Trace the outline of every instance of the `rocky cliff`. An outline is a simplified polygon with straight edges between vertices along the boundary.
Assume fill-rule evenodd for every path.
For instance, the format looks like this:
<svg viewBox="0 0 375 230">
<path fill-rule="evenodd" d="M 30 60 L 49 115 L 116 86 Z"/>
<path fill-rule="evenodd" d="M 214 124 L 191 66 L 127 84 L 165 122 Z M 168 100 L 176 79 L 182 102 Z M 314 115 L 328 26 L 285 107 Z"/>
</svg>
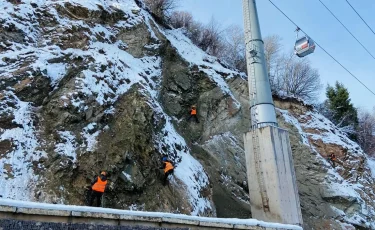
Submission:
<svg viewBox="0 0 375 230">
<path fill-rule="evenodd" d="M 2 172 L 0 179 L 0 194 L 7 198 L 67 204 L 83 204 L 84 188 L 101 169 L 110 172 L 111 189 L 105 196 L 104 206 L 123 209 L 158 211 L 208 216 L 251 218 L 242 136 L 250 124 L 246 77 L 194 46 L 181 30 L 168 30 L 157 24 L 140 1 L 130 0 L 61 1 L 43 0 L 25 0 L 19 5 L 3 0 L 0 5 L 0 53 L 0 165 Z M 305 229 L 375 229 L 374 178 L 369 168 L 372 163 L 357 144 L 351 141 L 327 119 L 315 112 L 312 107 L 292 98 L 275 97 L 280 127 L 289 128 L 305 226 Z M 178 165 L 168 187 L 161 186 L 160 157 L 165 153 Z M 334 170 L 325 158 L 330 150 L 336 151 L 340 164 Z M 200 124 L 188 120 L 190 105 L 197 105 Z"/>
</svg>

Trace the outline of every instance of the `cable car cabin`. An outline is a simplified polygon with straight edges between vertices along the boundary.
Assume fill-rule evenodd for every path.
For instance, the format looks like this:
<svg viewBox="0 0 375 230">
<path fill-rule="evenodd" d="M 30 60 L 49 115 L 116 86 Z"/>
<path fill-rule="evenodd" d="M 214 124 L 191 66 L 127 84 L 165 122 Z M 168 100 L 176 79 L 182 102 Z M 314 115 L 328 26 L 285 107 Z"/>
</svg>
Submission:
<svg viewBox="0 0 375 230">
<path fill-rule="evenodd" d="M 307 36 L 304 36 L 296 41 L 294 49 L 295 50 L 295 54 L 299 57 L 304 57 L 314 52 L 315 48 L 315 44 L 313 40 Z"/>
</svg>

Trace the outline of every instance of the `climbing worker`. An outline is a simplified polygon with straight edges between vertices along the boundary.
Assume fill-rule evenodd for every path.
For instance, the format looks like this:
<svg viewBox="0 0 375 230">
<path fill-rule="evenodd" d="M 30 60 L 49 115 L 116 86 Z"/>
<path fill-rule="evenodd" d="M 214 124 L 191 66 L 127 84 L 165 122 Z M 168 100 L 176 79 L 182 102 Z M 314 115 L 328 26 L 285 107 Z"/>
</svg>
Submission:
<svg viewBox="0 0 375 230">
<path fill-rule="evenodd" d="M 332 151 L 329 156 L 329 158 L 332 163 L 333 168 L 335 168 L 336 164 L 336 161 L 337 159 L 334 153 Z"/>
<path fill-rule="evenodd" d="M 164 169 L 164 173 L 163 184 L 165 186 L 167 182 L 168 176 L 174 172 L 174 166 L 172 162 L 172 161 L 169 160 L 167 156 L 163 156 L 162 159 L 163 166 L 161 167 L 160 168 L 160 169 Z"/>
<path fill-rule="evenodd" d="M 100 208 L 101 204 L 102 197 L 107 188 L 108 181 L 107 180 L 107 173 L 104 171 L 102 171 L 99 176 L 94 179 L 91 184 L 92 191 L 90 199 L 90 206 L 93 206 L 93 203 L 96 198 L 97 204 L 96 206 Z"/>
<path fill-rule="evenodd" d="M 197 124 L 198 122 L 199 124 L 199 120 L 198 120 L 196 107 L 197 106 L 193 105 L 190 111 L 190 115 L 188 119 L 188 121 L 192 118 L 194 118 Z"/>
</svg>

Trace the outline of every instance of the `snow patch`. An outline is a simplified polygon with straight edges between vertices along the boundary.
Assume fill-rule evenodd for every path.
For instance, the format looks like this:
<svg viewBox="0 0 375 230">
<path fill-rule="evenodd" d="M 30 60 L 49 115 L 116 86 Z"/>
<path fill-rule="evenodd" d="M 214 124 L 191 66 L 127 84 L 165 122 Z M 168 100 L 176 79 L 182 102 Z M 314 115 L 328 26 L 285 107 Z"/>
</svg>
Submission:
<svg viewBox="0 0 375 230">
<path fill-rule="evenodd" d="M 371 171 L 373 179 L 374 177 L 375 179 L 375 159 L 373 158 L 368 157 L 367 159 L 367 163 Z"/>
<path fill-rule="evenodd" d="M 301 126 L 298 120 L 287 111 L 288 110 L 277 109 L 282 115 L 283 117 L 286 122 L 291 124 L 295 126 L 297 129 L 302 139 L 302 143 L 305 145 L 310 146 L 309 141 L 307 137 L 307 134 L 303 131 Z"/>
<path fill-rule="evenodd" d="M 86 54 L 95 57 L 95 54 L 73 49 L 62 50 L 59 46 L 53 45 L 48 45 L 51 41 L 52 37 L 57 37 L 64 36 L 64 33 L 56 30 L 58 28 L 64 31 L 67 29 L 80 28 L 84 34 L 90 37 L 90 41 L 97 41 L 96 36 L 100 36 L 110 42 L 111 36 L 114 36 L 125 27 L 129 28 L 144 21 L 143 17 L 140 13 L 141 10 L 133 0 L 96 0 L 92 1 L 84 0 L 66 0 L 62 1 L 36 0 L 23 0 L 21 4 L 15 4 L 5 1 L 0 1 L 0 11 L 3 12 L 0 16 L 1 27 L 15 27 L 14 31 L 22 31 L 21 34 L 28 43 L 26 44 L 18 44 L 14 42 L 6 45 L 1 42 L 0 46 L 6 47 L 6 51 L 0 54 L 0 71 L 3 77 L 9 78 L 14 77 L 12 73 L 18 70 L 25 60 L 30 63 L 30 67 L 36 72 L 40 72 L 47 77 L 51 79 L 51 86 L 55 87 L 65 75 L 68 67 L 62 63 L 54 63 L 60 58 L 68 58 L 80 57 Z M 93 11 L 105 10 L 110 13 L 120 10 L 124 13 L 124 21 L 119 22 L 119 27 L 107 27 L 100 25 L 96 25 L 91 27 L 82 20 L 70 20 L 66 18 L 62 18 L 55 8 L 58 4 L 67 11 L 64 5 L 68 3 L 74 5 L 81 6 Z M 41 14 L 37 10 L 44 10 L 51 14 L 51 17 L 59 23 L 57 27 L 44 27 L 44 33 L 49 33 L 50 37 L 41 38 L 41 27 L 36 16 Z M 11 63 L 7 63 L 3 60 L 16 60 Z M 35 9 L 31 3 L 39 5 Z M 49 62 L 53 59 L 53 63 Z"/>
<path fill-rule="evenodd" d="M 34 174 L 33 165 L 33 161 L 38 161 L 41 157 L 45 157 L 47 153 L 38 150 L 40 143 L 37 137 L 37 131 L 34 125 L 32 107 L 31 103 L 24 102 L 18 99 L 16 95 L 12 92 L 3 92 L 6 100 L 0 101 L 0 111 L 4 114 L 5 112 L 14 116 L 13 123 L 20 127 L 8 129 L 0 129 L 0 141 L 9 140 L 12 144 L 10 151 L 0 158 L 1 172 L 3 176 L 0 177 L 0 195 L 7 198 L 23 200 L 32 200 L 35 186 L 38 180 L 38 176 Z"/>
<path fill-rule="evenodd" d="M 175 48 L 176 48 L 178 53 L 187 61 L 192 65 L 198 65 L 199 70 L 207 74 L 225 94 L 230 95 L 234 101 L 237 108 L 240 108 L 240 103 L 236 99 L 232 93 L 228 85 L 224 79 L 232 78 L 236 75 L 241 75 L 237 72 L 224 67 L 220 64 L 218 59 L 214 57 L 209 55 L 199 48 L 192 43 L 190 39 L 185 36 L 182 29 L 176 29 L 174 30 L 165 30 L 164 34 Z"/>
<path fill-rule="evenodd" d="M 58 131 L 58 133 L 60 136 L 63 142 L 56 144 L 55 148 L 55 152 L 60 153 L 58 154 L 64 155 L 69 157 L 74 161 L 78 160 L 77 159 L 76 151 L 77 145 L 74 134 L 73 134 L 69 131 Z"/>
<path fill-rule="evenodd" d="M 97 142 L 97 137 L 99 136 L 100 132 L 99 130 L 94 132 L 95 128 L 98 125 L 95 123 L 90 123 L 85 127 L 81 133 L 85 140 L 85 142 L 82 147 L 85 148 L 84 152 L 92 152 L 95 150 Z"/>
<path fill-rule="evenodd" d="M 174 174 L 185 186 L 188 198 L 193 209 L 191 213 L 193 215 L 198 215 L 212 209 L 210 201 L 207 197 L 202 197 L 201 192 L 209 186 L 209 179 L 202 165 L 190 154 L 190 150 L 187 145 L 184 139 L 176 130 L 172 122 L 172 118 L 165 113 L 158 101 L 158 89 L 161 77 L 161 70 L 149 75 L 146 75 L 148 84 L 144 85 L 147 90 L 144 91 L 145 95 L 149 97 L 149 104 L 153 109 L 157 115 L 158 119 L 165 121 L 165 125 L 157 136 L 155 145 L 160 152 L 169 156 L 170 159 L 177 161 L 175 164 Z M 172 181 L 175 186 L 179 186 L 176 181 Z M 162 65 L 159 61 L 157 65 Z M 151 62 L 153 66 L 156 63 Z"/>
<path fill-rule="evenodd" d="M 79 54 L 83 56 L 92 57 L 96 60 L 92 65 L 95 66 L 95 70 L 88 69 L 83 71 L 80 77 L 76 79 L 77 90 L 87 96 L 94 96 L 97 102 L 101 105 L 105 104 L 110 105 L 117 101 L 118 97 L 128 91 L 132 85 L 139 83 L 149 88 L 148 82 L 145 79 L 151 78 L 155 76 L 160 76 L 161 72 L 160 66 L 161 60 L 159 57 L 151 57 L 135 58 L 128 53 L 120 49 L 119 48 L 120 42 L 113 44 L 108 44 L 97 42 L 90 45 L 90 49 L 86 51 L 80 51 Z M 101 70 L 102 66 L 110 67 L 103 70 Z M 99 50 L 105 50 L 105 53 L 100 53 Z M 81 104 L 76 105 L 81 106 Z"/>
<path fill-rule="evenodd" d="M 47 66 L 46 68 L 48 75 L 49 76 L 51 80 L 51 84 L 52 86 L 56 86 L 65 75 L 66 73 L 66 64 L 60 63 L 55 63 Z"/>
<path fill-rule="evenodd" d="M 123 171 L 122 173 L 129 182 L 133 182 L 132 181 L 131 175 L 126 173 L 126 172 Z"/>
<path fill-rule="evenodd" d="M 353 214 L 346 210 L 341 210 L 337 208 L 333 207 L 333 209 L 338 215 L 342 215 L 344 220 L 349 223 L 368 227 L 375 228 L 374 224 L 370 223 L 363 218 L 366 217 L 370 217 L 375 213 L 374 209 L 366 203 L 364 199 L 371 200 L 368 194 L 364 192 L 365 188 L 362 184 L 358 183 L 358 180 L 363 180 L 363 178 L 357 178 L 357 173 L 354 169 L 351 173 L 353 177 L 345 179 L 335 170 L 329 164 L 319 153 L 316 158 L 319 159 L 328 167 L 327 175 L 323 183 L 326 187 L 324 191 L 321 191 L 323 196 L 327 198 L 334 198 L 341 197 L 349 201 L 354 202 L 360 206 L 360 212 Z M 308 137 L 314 140 L 320 140 L 326 144 L 333 144 L 341 146 L 350 152 L 350 158 L 355 157 L 366 158 L 366 156 L 358 145 L 358 144 L 352 141 L 330 121 L 320 114 L 313 111 L 308 112 L 303 115 L 299 115 L 298 117 L 294 117 L 289 111 L 278 109 L 283 116 L 285 121 L 295 126 L 302 138 L 303 144 L 308 145 L 313 151 L 318 152 L 313 146 L 310 146 Z M 367 159 L 367 163 L 372 170 L 375 165 L 375 162 L 371 159 Z M 304 132 L 309 129 L 316 130 L 320 133 L 315 133 Z"/>
<path fill-rule="evenodd" d="M 363 152 L 358 144 L 348 138 L 346 134 L 338 129 L 334 124 L 322 115 L 318 113 L 314 112 L 308 112 L 304 115 L 303 115 L 298 119 L 305 121 L 302 125 L 303 128 L 307 129 L 309 128 L 319 130 L 321 134 L 308 134 L 312 139 L 317 140 L 319 139 L 328 144 L 335 144 L 347 149 L 351 151 L 351 156 L 364 156 Z"/>
<path fill-rule="evenodd" d="M 172 118 L 171 120 L 164 112 L 162 116 L 166 119 L 166 123 L 161 133 L 163 136 L 161 140 L 159 141 L 158 146 L 159 151 L 170 156 L 171 159 L 178 159 L 178 163 L 175 165 L 174 174 L 179 180 L 185 184 L 189 199 L 191 204 L 193 208 L 191 215 L 197 215 L 206 211 L 212 209 L 210 202 L 207 198 L 201 196 L 201 191 L 207 188 L 209 184 L 209 180 L 207 175 L 203 167 L 197 160 L 193 158 L 187 145 L 185 141 L 178 133 L 175 129 L 172 123 Z M 163 145 L 168 146 L 169 151 L 163 151 Z M 173 153 L 177 153 L 174 157 Z"/>
</svg>

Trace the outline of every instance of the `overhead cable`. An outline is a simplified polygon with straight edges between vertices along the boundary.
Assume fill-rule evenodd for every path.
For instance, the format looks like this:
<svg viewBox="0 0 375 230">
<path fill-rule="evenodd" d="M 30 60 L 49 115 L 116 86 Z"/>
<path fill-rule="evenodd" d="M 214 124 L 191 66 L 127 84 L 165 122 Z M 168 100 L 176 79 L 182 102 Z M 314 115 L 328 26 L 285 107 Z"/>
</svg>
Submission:
<svg viewBox="0 0 375 230">
<path fill-rule="evenodd" d="M 357 38 L 348 28 L 344 25 L 330 9 L 320 0 L 318 0 L 331 14 L 347 31 L 360 45 L 364 48 L 371 57 L 375 60 L 375 58 L 371 53 Z"/>
<path fill-rule="evenodd" d="M 350 3 L 348 0 L 345 1 L 349 4 L 349 5 L 360 18 L 366 25 L 371 31 L 375 36 L 375 32 L 374 31 L 363 18 L 357 11 Z"/>
<path fill-rule="evenodd" d="M 335 58 L 325 49 L 318 43 L 314 39 L 315 44 L 319 47 L 329 56 L 338 64 L 345 70 L 354 78 L 361 84 L 370 92 L 375 96 L 375 93 L 368 87 L 358 78 L 342 64 Z M 289 17 L 276 5 L 274 3 L 272 0 L 267 0 L 279 11 L 293 24 L 309 37 L 311 38 L 311 37 Z"/>
</svg>

